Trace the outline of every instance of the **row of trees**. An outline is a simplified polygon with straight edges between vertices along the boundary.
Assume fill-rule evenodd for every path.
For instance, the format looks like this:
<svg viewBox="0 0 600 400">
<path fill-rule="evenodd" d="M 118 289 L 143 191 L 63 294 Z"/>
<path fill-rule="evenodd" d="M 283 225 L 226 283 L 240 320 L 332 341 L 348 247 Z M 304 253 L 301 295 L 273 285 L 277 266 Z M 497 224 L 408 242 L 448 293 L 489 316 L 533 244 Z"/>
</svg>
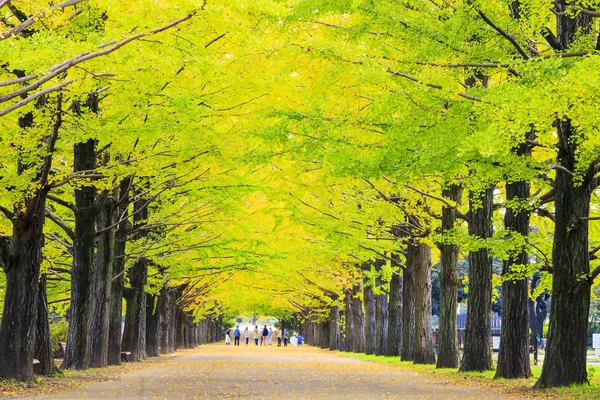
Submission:
<svg viewBox="0 0 600 400">
<path fill-rule="evenodd" d="M 233 5 L 187 2 L 154 4 L 156 19 L 136 5 L 88 0 L 24 10 L 2 1 L 3 55 L 1 125 L 3 146 L 0 197 L 5 220 L 2 257 L 6 281 L 0 342 L 0 376 L 31 380 L 35 321 L 44 315 L 44 294 L 70 318 L 65 367 L 78 368 L 103 364 L 117 344 L 117 319 L 127 314 L 123 347 L 139 359 L 156 347 L 156 313 L 177 292 L 179 308 L 197 320 L 249 313 L 292 318 L 297 312 L 308 316 L 314 343 L 376 354 L 400 354 L 404 359 L 467 371 L 492 369 L 489 317 L 495 287 L 502 286 L 503 325 L 497 377 L 529 377 L 529 321 L 536 308 L 527 305 L 547 290 L 552 294 L 548 348 L 539 387 L 587 382 L 585 359 L 590 292 L 600 272 L 594 263 L 598 230 L 594 225 L 599 164 L 596 103 L 599 83 L 588 75 L 599 67 L 594 5 L 559 2 L 409 2 L 304 1 Z M 440 325 L 438 357 L 435 361 L 431 339 L 431 263 L 440 260 Z M 468 287 L 468 317 L 462 361 L 458 357 L 455 315 L 459 285 Z M 492 256 L 503 261 L 502 275 L 492 275 Z M 458 275 L 459 258 L 468 259 L 468 275 Z M 175 321 L 166 310 L 161 318 L 172 327 Z"/>
<path fill-rule="evenodd" d="M 330 178 L 331 186 L 313 185 L 301 199 L 302 214 L 296 217 L 324 244 L 338 245 L 342 270 L 361 271 L 364 259 L 400 256 L 405 289 L 416 291 L 404 308 L 404 316 L 417 325 L 405 325 L 406 334 L 416 333 L 416 362 L 430 362 L 427 317 L 430 297 L 419 292 L 427 289 L 432 247 L 437 246 L 441 263 L 440 345 L 438 366 L 457 367 L 455 316 L 458 280 L 456 265 L 460 253 L 468 255 L 468 314 L 464 353 L 459 368 L 466 372 L 492 369 L 489 313 L 495 284 L 502 286 L 503 320 L 501 344 L 496 377 L 529 377 L 529 301 L 548 288 L 552 297 L 548 345 L 539 388 L 587 382 L 586 354 L 590 293 L 600 271 L 595 263 L 597 228 L 593 228 L 599 180 L 598 118 L 592 110 L 597 100 L 597 80 L 587 78 L 598 65 L 597 4 L 557 2 L 404 2 L 353 3 L 339 2 L 301 2 L 291 12 L 295 37 L 286 54 L 296 59 L 290 99 L 296 106 L 272 114 L 270 135 L 262 135 L 274 143 L 271 131 L 281 132 L 276 138 L 311 173 Z M 364 291 L 362 307 L 354 279 L 338 288 L 350 287 L 346 309 L 373 315 L 372 295 Z M 492 277 L 492 255 L 504 261 L 501 277 Z M 368 203 L 375 199 L 390 206 L 388 212 Z M 352 320 L 361 333 L 364 323 L 346 315 L 346 325 Z M 528 282 L 533 276 L 540 284 L 532 293 Z M 401 244 L 403 254 L 383 242 Z M 362 335 L 352 341 L 361 349 Z M 371 331 L 372 321 L 365 321 L 365 330 Z M 368 258 L 359 248 L 372 250 Z M 372 217 L 369 225 L 362 217 Z"/>
</svg>

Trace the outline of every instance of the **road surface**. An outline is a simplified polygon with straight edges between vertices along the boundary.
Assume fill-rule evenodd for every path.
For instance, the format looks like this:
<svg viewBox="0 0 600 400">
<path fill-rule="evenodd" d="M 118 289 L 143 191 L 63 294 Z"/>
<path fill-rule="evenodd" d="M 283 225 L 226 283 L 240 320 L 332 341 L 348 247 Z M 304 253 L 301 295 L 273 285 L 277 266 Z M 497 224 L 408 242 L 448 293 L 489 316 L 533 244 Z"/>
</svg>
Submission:
<svg viewBox="0 0 600 400">
<path fill-rule="evenodd" d="M 237 347 L 214 344 L 202 346 L 180 357 L 175 357 L 145 369 L 128 373 L 119 379 L 92 384 L 62 393 L 38 398 L 51 399 L 208 399 L 230 398 L 263 399 L 271 398 L 290 399 L 509 399 L 507 395 L 482 388 L 451 385 L 439 378 L 400 371 L 392 365 L 357 360 L 326 351 L 303 346 L 286 348 L 246 346 Z"/>
</svg>

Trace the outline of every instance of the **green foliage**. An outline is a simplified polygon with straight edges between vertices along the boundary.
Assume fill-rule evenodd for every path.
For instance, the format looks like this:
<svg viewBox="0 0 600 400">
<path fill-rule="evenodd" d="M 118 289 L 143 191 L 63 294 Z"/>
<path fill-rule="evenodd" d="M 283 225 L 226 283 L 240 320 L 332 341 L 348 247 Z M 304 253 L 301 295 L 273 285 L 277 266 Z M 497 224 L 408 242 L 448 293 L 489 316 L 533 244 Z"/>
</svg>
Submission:
<svg viewBox="0 0 600 400">
<path fill-rule="evenodd" d="M 56 322 L 52 322 L 50 325 L 50 334 L 51 346 L 53 354 L 57 354 L 59 350 L 59 346 L 58 342 L 66 343 L 68 323 L 65 319 L 61 319 Z"/>
</svg>

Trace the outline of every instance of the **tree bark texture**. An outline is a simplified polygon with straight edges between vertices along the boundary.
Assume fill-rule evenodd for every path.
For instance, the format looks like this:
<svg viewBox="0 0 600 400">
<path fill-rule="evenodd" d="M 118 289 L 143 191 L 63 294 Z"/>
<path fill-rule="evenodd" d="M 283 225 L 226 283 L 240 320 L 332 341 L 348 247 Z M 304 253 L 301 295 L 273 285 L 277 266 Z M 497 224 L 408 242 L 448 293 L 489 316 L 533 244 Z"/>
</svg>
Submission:
<svg viewBox="0 0 600 400">
<path fill-rule="evenodd" d="M 352 305 L 353 319 L 354 331 L 353 352 L 361 353 L 365 352 L 365 317 L 362 304 L 362 299 L 357 295 L 361 292 L 362 286 L 362 281 L 353 287 L 352 294 Z"/>
<path fill-rule="evenodd" d="M 130 196 L 131 176 L 122 180 L 120 184 L 119 191 L 118 211 L 116 216 L 118 224 L 116 228 L 114 240 L 110 297 L 109 323 L 108 344 L 108 352 L 107 361 L 109 365 L 119 365 L 121 360 L 122 324 L 122 306 L 125 276 L 124 275 L 126 246 L 128 231 L 128 211 L 130 204 Z"/>
<path fill-rule="evenodd" d="M 459 247 L 454 243 L 437 243 L 440 251 L 440 299 L 439 324 L 437 368 L 458 368 L 459 363 L 456 313 L 459 282 L 458 267 Z M 446 235 L 452 232 L 456 225 L 457 216 L 455 207 L 444 206 L 442 212 L 442 235 Z M 452 185 L 448 188 L 443 190 L 442 196 L 460 205 L 462 198 L 462 188 L 457 185 Z"/>
<path fill-rule="evenodd" d="M 502 318 L 500 347 L 495 378 L 527 378 L 531 377 L 529 346 L 529 317 L 528 313 L 529 287 L 527 277 L 522 272 L 516 276 L 512 266 L 523 267 L 528 264 L 528 254 L 525 248 L 515 249 L 515 253 L 507 260 L 503 262 L 502 305 Z M 508 202 L 517 202 L 515 208 L 508 206 L 505 213 L 504 221 L 505 229 L 527 238 L 529 232 L 530 212 L 528 205 L 530 194 L 530 189 L 528 181 L 508 182 L 506 188 L 506 197 Z M 516 150 L 518 156 L 529 156 L 528 144 L 521 144 Z"/>
<path fill-rule="evenodd" d="M 413 271 L 412 275 L 415 292 L 415 339 L 413 355 L 414 362 L 418 364 L 435 364 L 435 354 L 433 346 L 431 312 L 431 270 L 432 266 L 431 255 L 431 248 L 427 245 L 418 241 L 411 241 L 408 246 L 407 251 L 407 268 Z"/>
<path fill-rule="evenodd" d="M 43 236 L 42 232 L 45 212 L 45 191 L 30 199 L 25 212 L 17 215 L 13 221 L 13 229 L 9 252 L 4 269 L 6 276 L 6 288 L 2 320 L 0 328 L 0 378 L 15 379 L 23 381 L 32 381 L 34 377 L 32 365 L 33 359 L 37 315 L 38 285 L 40 267 L 42 259 Z"/>
<path fill-rule="evenodd" d="M 552 387 L 588 383 L 586 363 L 588 319 L 590 303 L 591 283 L 588 278 L 590 271 L 590 260 L 588 244 L 589 224 L 590 198 L 595 188 L 592 184 L 597 170 L 593 162 L 584 172 L 583 180 L 579 181 L 578 167 L 579 139 L 575 127 L 569 118 L 556 120 L 558 143 L 557 168 L 554 185 L 555 195 L 555 228 L 552 255 L 552 268 L 553 276 L 549 331 L 546 352 L 541 376 L 535 386 L 540 387 Z M 574 17 L 568 12 L 570 5 L 564 0 L 560 0 L 555 3 L 557 13 L 557 36 L 565 51 L 575 39 L 579 31 L 589 32 L 591 28 L 591 17 L 581 13 Z"/>
<path fill-rule="evenodd" d="M 160 302 L 163 300 L 158 296 L 147 294 L 146 307 L 146 352 L 148 357 L 159 357 L 159 331 L 160 309 Z"/>
<path fill-rule="evenodd" d="M 52 132 L 39 145 L 47 151 L 40 158 L 40 164 L 37 168 L 35 182 L 39 184 L 39 188 L 35 189 L 24 198 L 22 203 L 14 207 L 14 214 L 11 219 L 12 225 L 12 234 L 10 242 L 2 239 L 2 266 L 5 273 L 5 293 L 0 331 L 0 378 L 30 381 L 34 380 L 33 364 L 38 308 L 39 275 L 44 243 L 43 226 L 44 226 L 48 178 L 52 164 L 52 158 L 62 121 L 62 95 L 59 95 Z M 33 126 L 33 113 L 29 112 L 19 117 L 19 126 L 24 129 Z M 22 173 L 32 166 L 19 159 L 18 174 Z"/>
<path fill-rule="evenodd" d="M 386 349 L 386 356 L 399 356 L 402 345 L 402 329 L 403 307 L 402 300 L 403 282 L 399 271 L 393 273 L 390 283 L 389 308 L 388 339 Z"/>
<path fill-rule="evenodd" d="M 103 205 L 97 218 L 97 229 L 98 233 L 93 286 L 90 322 L 91 345 L 90 354 L 90 366 L 94 368 L 100 368 L 108 365 L 108 354 L 110 319 L 110 307 L 113 271 L 113 253 L 115 241 L 115 231 L 112 227 L 116 222 L 116 209 L 113 197 L 108 197 L 109 193 L 105 191 L 104 195 L 108 198 Z"/>
<path fill-rule="evenodd" d="M 349 352 L 353 352 L 354 336 L 354 322 L 352 306 L 352 291 L 348 289 L 344 292 L 345 314 L 345 324 L 344 337 L 345 351 Z"/>
<path fill-rule="evenodd" d="M 476 251 L 472 251 L 468 256 L 469 262 L 469 290 L 467 320 L 465 335 L 464 352 L 460 371 L 483 371 L 492 369 L 492 363 L 490 343 L 491 328 L 490 321 L 492 285 L 492 260 L 488 253 L 487 248 L 482 248 Z M 475 238 L 486 239 L 492 237 L 493 188 L 489 188 L 482 193 L 470 193 L 469 200 L 470 204 L 469 227 L 469 234 Z"/>
<path fill-rule="evenodd" d="M 48 316 L 48 310 L 46 286 L 46 275 L 44 274 L 40 277 L 39 285 L 37 309 L 38 307 L 35 347 L 34 357 L 39 361 L 39 374 L 46 376 L 53 374 L 57 369 L 54 362 L 51 345 L 50 330 Z"/>
<path fill-rule="evenodd" d="M 75 236 L 73 246 L 73 262 L 71 272 L 71 297 L 69 313 L 69 324 L 67 337 L 66 352 L 63 362 L 63 369 L 84 369 L 90 367 L 90 313 L 92 293 L 92 284 L 94 273 L 94 254 L 95 244 L 97 209 L 95 202 L 96 198 L 96 189 L 92 186 L 83 186 L 75 190 Z M 96 140 L 90 139 L 85 142 L 74 144 L 74 171 L 79 172 L 96 170 Z"/>
<path fill-rule="evenodd" d="M 339 306 L 335 305 L 336 306 L 331 306 L 330 310 L 329 323 L 329 350 L 333 351 L 336 350 L 340 350 L 340 321 Z"/>
<path fill-rule="evenodd" d="M 548 339 L 542 374 L 536 385 L 543 387 L 551 387 L 587 383 L 586 361 L 588 320 L 591 289 L 590 283 L 585 277 L 590 271 L 590 261 L 588 244 L 588 222 L 585 218 L 589 216 L 591 189 L 589 179 L 580 184 L 566 171 L 557 168 L 555 183 L 555 230 L 552 257 L 553 278 Z M 557 121 L 559 136 L 565 137 L 565 146 L 559 149 L 558 160 L 560 165 L 571 171 L 575 171 L 577 159 L 576 146 L 570 139 L 574 130 L 569 121 Z"/>
<path fill-rule="evenodd" d="M 135 261 L 133 266 L 128 272 L 130 287 L 125 290 L 126 308 L 125 326 L 122 346 L 123 350 L 131 352 L 131 360 L 136 361 L 146 358 L 146 298 L 145 287 L 147 280 L 148 260 L 142 256 Z M 148 218 L 148 200 L 141 198 L 134 202 L 134 228 L 138 228 L 147 222 Z M 143 236 L 147 234 L 147 230 L 141 230 L 139 235 Z"/>
<path fill-rule="evenodd" d="M 409 266 L 407 253 L 407 264 L 403 272 L 403 313 L 402 318 L 403 334 L 401 344 L 400 356 L 402 361 L 414 361 L 416 340 L 415 310 L 416 290 L 414 280 L 414 270 Z"/>
<path fill-rule="evenodd" d="M 389 310 L 388 297 L 387 293 L 384 292 L 376 295 L 376 342 L 375 355 L 385 355 L 387 347 L 389 318 Z M 383 284 L 383 280 L 379 277 L 377 279 L 377 283 L 380 288 Z"/>
<path fill-rule="evenodd" d="M 365 354 L 369 355 L 375 353 L 376 331 L 376 302 L 372 286 L 363 285 L 363 290 L 365 314 Z"/>
</svg>

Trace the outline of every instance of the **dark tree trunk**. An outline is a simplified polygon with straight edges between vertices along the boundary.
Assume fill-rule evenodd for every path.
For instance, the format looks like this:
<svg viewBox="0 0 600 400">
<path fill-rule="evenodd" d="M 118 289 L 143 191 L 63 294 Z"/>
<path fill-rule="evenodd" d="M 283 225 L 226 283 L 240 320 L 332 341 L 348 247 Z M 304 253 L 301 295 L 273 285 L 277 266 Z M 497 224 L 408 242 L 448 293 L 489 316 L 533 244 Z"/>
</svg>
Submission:
<svg viewBox="0 0 600 400">
<path fill-rule="evenodd" d="M 181 349 L 185 348 L 184 330 L 185 320 L 185 316 L 182 311 L 178 309 L 176 314 L 177 322 L 176 321 L 177 327 L 177 334 L 176 338 L 177 342 L 176 348 Z"/>
<path fill-rule="evenodd" d="M 515 249 L 511 258 L 503 263 L 502 304 L 502 318 L 500 348 L 495 378 L 527 378 L 531 377 L 529 346 L 528 286 L 527 277 L 521 272 L 513 271 L 513 266 L 520 268 L 528 264 L 528 255 L 525 248 Z M 523 237 L 527 237 L 529 232 L 530 211 L 528 207 L 530 192 L 528 181 L 511 182 L 506 184 L 506 197 L 509 204 L 514 203 L 516 207 L 507 206 L 504 220 L 505 229 L 519 234 Z M 522 144 L 516 150 L 516 154 L 520 156 L 529 156 L 528 144 Z"/>
<path fill-rule="evenodd" d="M 71 272 L 71 296 L 69 314 L 69 324 L 67 337 L 66 352 L 63 362 L 63 369 L 84 369 L 90 367 L 90 310 L 92 294 L 92 284 L 94 273 L 94 257 L 97 209 L 95 202 L 96 198 L 96 189 L 92 186 L 83 186 L 75 190 L 75 234 L 73 246 L 73 262 Z M 90 138 L 87 142 L 74 144 L 74 171 L 79 172 L 96 170 L 96 141 Z"/>
<path fill-rule="evenodd" d="M 345 304 L 345 328 L 344 337 L 345 351 L 349 352 L 353 351 L 354 337 L 354 322 L 352 308 L 352 291 L 348 289 L 345 292 L 345 296 L 344 300 Z"/>
<path fill-rule="evenodd" d="M 536 386 L 541 387 L 567 386 L 573 384 L 582 384 L 588 382 L 586 364 L 588 322 L 591 290 L 589 244 L 588 240 L 589 226 L 590 197 L 597 185 L 593 177 L 597 172 L 596 159 L 590 166 L 585 168 L 584 177 L 577 172 L 582 165 L 578 165 L 579 150 L 579 136 L 570 120 L 566 118 L 556 121 L 558 141 L 558 150 L 556 176 L 554 185 L 555 195 L 555 226 L 552 256 L 552 270 L 553 274 L 549 332 L 545 357 L 542 372 Z M 555 2 L 557 14 L 557 36 L 565 51 L 575 39 L 580 32 L 589 33 L 591 28 L 591 17 L 582 13 L 573 18 L 568 11 L 571 6 L 564 0 Z"/>
<path fill-rule="evenodd" d="M 415 341 L 413 355 L 415 364 L 435 364 L 435 354 L 433 346 L 432 333 L 431 308 L 431 270 L 432 266 L 431 255 L 431 248 L 426 244 L 416 241 L 411 241 L 408 246 L 407 251 L 407 268 L 413 271 L 412 275 L 413 283 L 415 290 Z"/>
<path fill-rule="evenodd" d="M 159 304 L 160 309 L 159 316 L 159 350 L 160 354 L 165 354 L 169 353 L 169 340 L 168 329 L 170 312 L 169 307 L 170 303 L 169 299 L 170 293 L 167 286 L 164 286 L 161 290 Z"/>
<path fill-rule="evenodd" d="M 492 285 L 492 260 L 486 247 L 469 253 L 469 290 L 467 320 L 465 335 L 464 352 L 460 371 L 483 371 L 492 369 L 492 363 L 490 343 L 491 328 L 490 321 Z M 492 237 L 493 187 L 480 194 L 470 193 L 469 199 L 470 205 L 469 228 L 469 234 L 475 238 L 486 239 Z"/>
<path fill-rule="evenodd" d="M 385 356 L 399 356 L 402 345 L 402 322 L 403 310 L 402 299 L 403 283 L 400 275 L 400 271 L 393 273 L 390 283 L 389 312 L 388 337 Z"/>
<path fill-rule="evenodd" d="M 125 290 L 126 308 L 126 312 L 124 332 L 122 346 L 123 350 L 131 352 L 131 360 L 138 361 L 147 358 L 145 346 L 146 342 L 145 332 L 146 324 L 146 296 L 144 289 L 147 277 L 147 260 L 143 258 L 136 262 L 130 271 L 129 278 L 131 287 Z"/>
<path fill-rule="evenodd" d="M 320 337 L 321 335 L 319 346 L 322 349 L 328 349 L 330 345 L 330 323 L 329 321 L 325 321 L 318 324 L 320 332 Z"/>
<path fill-rule="evenodd" d="M 37 315 L 35 350 L 34 356 L 39 362 L 39 374 L 47 376 L 53 374 L 57 369 L 54 362 L 51 345 L 50 330 L 48 316 L 48 310 L 46 290 L 46 276 L 44 273 L 40 279 L 39 283 L 38 302 L 37 306 L 38 310 Z"/>
<path fill-rule="evenodd" d="M 357 295 L 361 292 L 362 281 L 353 287 L 352 294 L 352 305 L 353 319 L 354 331 L 353 352 L 363 353 L 365 350 L 365 318 L 363 310 L 362 301 Z"/>
<path fill-rule="evenodd" d="M 140 256 L 129 271 L 129 282 L 131 287 L 124 291 L 126 302 L 126 311 L 125 326 L 122 346 L 123 350 L 131 352 L 131 360 L 136 361 L 141 360 L 146 358 L 146 298 L 145 287 L 147 280 L 148 261 L 144 256 Z M 134 227 L 140 230 L 138 236 L 142 237 L 147 234 L 147 230 L 140 227 L 148 222 L 148 201 L 142 197 L 134 202 Z"/>
<path fill-rule="evenodd" d="M 161 299 L 157 296 L 147 294 L 146 307 L 146 352 L 148 357 L 159 357 L 159 331 L 160 309 L 160 305 Z"/>
<path fill-rule="evenodd" d="M 403 309 L 402 322 L 403 332 L 400 351 L 400 357 L 402 361 L 414 361 L 415 354 L 414 354 L 416 342 L 415 308 L 416 289 L 414 279 L 414 271 L 408 261 L 408 253 L 407 256 L 407 264 L 403 272 L 403 298 L 402 296 Z"/>
<path fill-rule="evenodd" d="M 373 287 L 371 286 L 364 285 L 363 290 L 364 299 L 365 317 L 365 354 L 371 355 L 375 353 L 376 331 L 376 310 L 375 297 L 373 291 Z"/>
<path fill-rule="evenodd" d="M 340 350 L 340 327 L 339 323 L 340 321 L 339 308 L 337 305 L 330 308 L 329 325 L 329 350 L 333 351 L 336 350 Z"/>
<path fill-rule="evenodd" d="M 0 324 L 0 378 L 30 381 L 34 379 L 33 362 L 38 305 L 39 276 L 44 242 L 43 228 L 45 219 L 45 209 L 49 175 L 52 164 L 53 153 L 62 123 L 62 94 L 59 94 L 52 132 L 40 141 L 40 148 L 46 151 L 40 155 L 40 165 L 35 167 L 37 171 L 34 183 L 38 184 L 36 189 L 32 189 L 18 206 L 14 206 L 14 213 L 11 217 L 12 227 L 12 235 L 10 243 L 2 237 L 1 251 L 2 264 L 5 274 L 5 294 L 2 317 Z M 19 118 L 19 126 L 24 129 L 33 126 L 33 113 L 29 112 Z M 18 163 L 17 173 L 21 174 L 31 167 L 28 162 L 21 159 Z M 17 75 L 25 75 L 21 70 Z M 44 97 L 39 104 L 46 102 Z"/>
<path fill-rule="evenodd" d="M 4 266 L 6 277 L 6 288 L 0 335 L 0 378 L 15 379 L 23 381 L 32 381 L 34 377 L 32 365 L 33 359 L 37 313 L 37 305 L 39 285 L 39 274 L 42 257 L 43 237 L 42 231 L 44 220 L 46 195 L 44 191 L 28 201 L 26 212 L 17 215 L 13 221 L 13 230 L 9 253 Z"/>
<path fill-rule="evenodd" d="M 458 267 L 459 246 L 453 243 L 443 242 L 438 244 L 440 252 L 440 261 L 441 265 L 440 276 L 440 298 L 438 351 L 437 368 L 457 368 L 459 364 L 456 312 L 457 308 L 457 297 L 459 285 Z M 454 230 L 456 223 L 456 208 L 445 206 L 442 211 L 442 235 L 448 235 Z M 443 191 L 443 196 L 448 199 L 460 205 L 462 198 L 462 188 L 457 185 L 452 185 Z"/>
<path fill-rule="evenodd" d="M 115 233 L 115 240 L 113 253 L 111 286 L 110 297 L 110 303 L 108 351 L 107 361 L 109 365 L 119 365 L 121 360 L 122 324 L 122 305 L 124 286 L 124 277 L 125 255 L 128 230 L 127 226 L 128 220 L 128 211 L 130 203 L 129 192 L 132 178 L 126 178 L 120 182 L 119 195 L 119 202 L 117 215 L 118 223 Z"/>
<path fill-rule="evenodd" d="M 590 274 L 590 261 L 588 245 L 588 220 L 592 188 L 589 178 L 580 183 L 569 173 L 557 168 L 555 183 L 555 227 L 552 260 L 553 279 L 548 340 L 542 373 L 537 383 L 538 387 L 551 387 L 587 383 L 586 361 L 588 320 L 591 288 L 589 280 L 581 277 Z M 577 154 L 575 141 L 571 139 L 574 130 L 569 121 L 558 121 L 558 135 L 565 138 L 564 145 L 559 148 L 558 164 L 570 171 L 576 171 Z"/>
<path fill-rule="evenodd" d="M 113 199 L 109 198 L 102 207 L 97 219 L 98 235 L 95 262 L 95 272 L 93 284 L 91 320 L 90 325 L 91 343 L 90 356 L 90 366 L 94 368 L 100 368 L 108 365 L 108 353 L 110 318 L 110 307 L 113 271 L 113 253 L 115 241 L 115 231 L 112 226 L 116 223 L 116 209 Z M 108 192 L 103 194 L 108 197 Z"/>
<path fill-rule="evenodd" d="M 376 342 L 375 355 L 385 355 L 387 347 L 388 335 L 389 314 L 388 309 L 388 298 L 386 293 L 383 293 L 376 295 Z M 379 286 L 383 285 L 382 279 L 378 277 L 377 282 Z"/>
</svg>

